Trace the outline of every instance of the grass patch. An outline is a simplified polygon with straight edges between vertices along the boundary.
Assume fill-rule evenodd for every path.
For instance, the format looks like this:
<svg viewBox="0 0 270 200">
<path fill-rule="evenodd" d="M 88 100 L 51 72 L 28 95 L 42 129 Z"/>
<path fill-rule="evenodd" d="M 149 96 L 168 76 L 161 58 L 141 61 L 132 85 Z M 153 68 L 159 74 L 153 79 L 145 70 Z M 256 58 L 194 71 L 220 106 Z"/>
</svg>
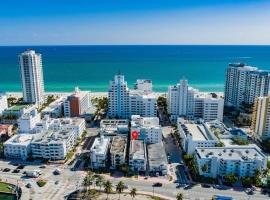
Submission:
<svg viewBox="0 0 270 200">
<path fill-rule="evenodd" d="M 11 193 L 12 191 L 12 189 L 10 185 L 2 182 L 0 182 L 0 192 L 2 192 Z"/>
<path fill-rule="evenodd" d="M 160 197 L 155 196 L 151 196 L 151 199 L 156 200 L 168 200 Z"/>
<path fill-rule="evenodd" d="M 38 182 L 37 180 L 37 185 L 40 187 L 42 187 L 46 185 L 47 181 L 45 180 L 39 180 Z"/>
</svg>

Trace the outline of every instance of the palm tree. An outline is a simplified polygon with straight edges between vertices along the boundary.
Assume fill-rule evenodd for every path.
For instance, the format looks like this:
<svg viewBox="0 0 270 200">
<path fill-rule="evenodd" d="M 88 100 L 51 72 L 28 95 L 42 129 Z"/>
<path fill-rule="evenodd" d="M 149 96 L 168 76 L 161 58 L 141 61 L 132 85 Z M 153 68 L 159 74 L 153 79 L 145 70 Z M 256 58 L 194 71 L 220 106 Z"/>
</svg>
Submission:
<svg viewBox="0 0 270 200">
<path fill-rule="evenodd" d="M 184 198 L 182 193 L 179 192 L 176 197 L 177 200 L 183 200 L 183 198 Z"/>
<path fill-rule="evenodd" d="M 108 180 L 104 183 L 103 187 L 104 185 L 104 190 L 107 195 L 107 200 L 108 198 L 108 194 L 112 192 L 112 183 Z"/>
<path fill-rule="evenodd" d="M 125 187 L 123 182 L 121 181 L 117 184 L 116 189 L 116 190 L 119 194 L 119 200 L 120 198 L 120 194 L 123 192 L 124 188 Z"/>
<path fill-rule="evenodd" d="M 137 189 L 136 188 L 132 188 L 130 192 L 130 197 L 131 195 L 132 199 L 137 195 Z"/>
<path fill-rule="evenodd" d="M 102 185 L 103 185 L 105 180 L 104 179 L 102 176 L 98 176 L 95 181 L 96 187 L 97 185 L 100 189 L 101 190 Z"/>
</svg>

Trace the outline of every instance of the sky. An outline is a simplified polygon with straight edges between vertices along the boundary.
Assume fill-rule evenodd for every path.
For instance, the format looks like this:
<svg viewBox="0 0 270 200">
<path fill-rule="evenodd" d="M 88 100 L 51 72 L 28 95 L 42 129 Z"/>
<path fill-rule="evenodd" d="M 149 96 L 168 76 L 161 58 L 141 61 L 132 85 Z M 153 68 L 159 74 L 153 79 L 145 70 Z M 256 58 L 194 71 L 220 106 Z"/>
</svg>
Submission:
<svg viewBox="0 0 270 200">
<path fill-rule="evenodd" d="M 270 0 L 135 0 L 44 0 L 40 1 L 34 0 L 10 0 L 1 2 L 0 9 L 0 46 L 19 45 L 80 45 L 133 44 L 211 44 L 235 44 L 270 45 Z"/>
</svg>

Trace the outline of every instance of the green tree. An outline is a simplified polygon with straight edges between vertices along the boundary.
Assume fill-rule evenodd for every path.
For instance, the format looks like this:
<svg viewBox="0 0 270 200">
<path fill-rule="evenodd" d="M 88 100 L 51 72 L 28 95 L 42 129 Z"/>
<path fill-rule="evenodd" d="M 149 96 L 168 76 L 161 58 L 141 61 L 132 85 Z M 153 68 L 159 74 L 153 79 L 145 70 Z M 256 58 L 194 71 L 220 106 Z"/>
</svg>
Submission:
<svg viewBox="0 0 270 200">
<path fill-rule="evenodd" d="M 238 181 L 238 178 L 233 174 L 228 174 L 224 176 L 224 179 L 225 183 L 230 184 L 228 185 L 232 185 Z"/>
<path fill-rule="evenodd" d="M 176 197 L 177 200 L 183 200 L 184 198 L 183 193 L 181 193 L 179 192 Z"/>
<path fill-rule="evenodd" d="M 250 187 L 252 184 L 252 179 L 250 177 L 246 176 L 242 178 L 242 185 L 245 187 Z"/>
<path fill-rule="evenodd" d="M 125 187 L 123 182 L 121 181 L 117 184 L 116 189 L 116 190 L 119 195 L 119 200 L 120 198 L 120 194 L 123 192 L 124 188 Z"/>
<path fill-rule="evenodd" d="M 112 183 L 108 180 L 104 183 L 103 188 L 104 186 L 104 191 L 107 195 L 107 200 L 108 198 L 108 194 L 112 192 Z"/>
<path fill-rule="evenodd" d="M 202 171 L 204 172 L 208 171 L 208 167 L 205 163 L 201 168 Z"/>
<path fill-rule="evenodd" d="M 136 188 L 132 188 L 130 192 L 130 197 L 131 195 L 132 199 L 137 195 L 137 189 Z"/>
<path fill-rule="evenodd" d="M 255 186 L 260 186 L 261 182 L 261 171 L 257 169 L 257 170 L 254 171 L 254 182 Z"/>
<path fill-rule="evenodd" d="M 95 184 L 96 182 L 96 184 L 100 189 L 101 191 L 101 187 L 103 186 L 105 180 L 104 179 L 102 176 L 98 176 L 96 179 Z"/>
</svg>

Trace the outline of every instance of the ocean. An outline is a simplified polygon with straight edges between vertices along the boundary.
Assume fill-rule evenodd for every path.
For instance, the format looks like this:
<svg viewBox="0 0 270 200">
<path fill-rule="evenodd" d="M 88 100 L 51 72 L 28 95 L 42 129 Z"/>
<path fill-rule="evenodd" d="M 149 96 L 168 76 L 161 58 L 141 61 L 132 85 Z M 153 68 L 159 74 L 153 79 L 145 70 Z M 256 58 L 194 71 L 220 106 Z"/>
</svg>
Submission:
<svg viewBox="0 0 270 200">
<path fill-rule="evenodd" d="M 119 71 L 124 74 L 130 88 L 134 86 L 136 79 L 152 79 L 154 87 L 154 91 L 161 92 L 167 91 L 168 85 L 173 85 L 179 82 L 180 79 L 184 78 L 188 79 L 190 85 L 202 91 L 211 91 L 222 92 L 224 88 L 225 72 L 230 62 L 241 62 L 267 70 L 270 70 L 270 46 L 236 46 L 176 45 L 133 45 L 111 46 L 104 45 L 103 46 L 22 46 L 0 47 L 0 91 L 15 92 L 21 91 L 20 74 L 18 60 L 18 54 L 29 48 L 33 49 L 42 54 L 45 89 L 48 92 L 71 92 L 77 85 L 83 90 L 99 91 L 102 92 L 107 91 L 109 83 Z"/>
</svg>

